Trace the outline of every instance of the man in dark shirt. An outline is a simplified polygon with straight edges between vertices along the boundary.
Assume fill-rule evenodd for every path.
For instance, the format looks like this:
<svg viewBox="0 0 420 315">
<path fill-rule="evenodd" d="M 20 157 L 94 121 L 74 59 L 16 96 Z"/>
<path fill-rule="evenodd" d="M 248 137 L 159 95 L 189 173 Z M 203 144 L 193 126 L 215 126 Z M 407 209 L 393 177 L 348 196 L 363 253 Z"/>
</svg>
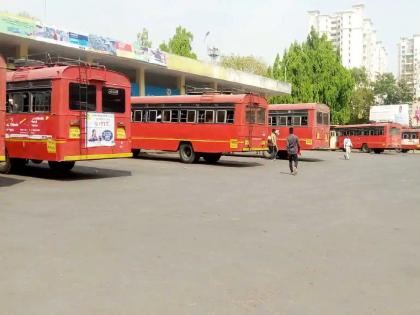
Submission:
<svg viewBox="0 0 420 315">
<path fill-rule="evenodd" d="M 289 128 L 289 134 L 286 141 L 286 145 L 289 161 L 289 167 L 292 175 L 297 175 L 298 159 L 298 155 L 300 152 L 299 138 L 292 132 L 294 132 L 293 127 Z"/>
</svg>

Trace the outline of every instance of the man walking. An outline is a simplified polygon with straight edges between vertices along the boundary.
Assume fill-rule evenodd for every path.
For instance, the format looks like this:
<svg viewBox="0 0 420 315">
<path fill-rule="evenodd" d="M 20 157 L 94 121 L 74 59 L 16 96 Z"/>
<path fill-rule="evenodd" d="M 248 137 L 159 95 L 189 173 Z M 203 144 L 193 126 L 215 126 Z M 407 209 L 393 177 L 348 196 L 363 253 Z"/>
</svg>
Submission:
<svg viewBox="0 0 420 315">
<path fill-rule="evenodd" d="M 275 129 L 272 129 L 272 132 L 270 136 L 269 137 L 269 144 L 271 156 L 272 160 L 276 160 L 277 155 L 278 151 L 277 142 L 277 133 Z"/>
<path fill-rule="evenodd" d="M 298 159 L 298 155 L 300 152 L 299 138 L 295 135 L 293 134 L 294 130 L 291 126 L 291 128 L 289 128 L 289 134 L 286 141 L 286 145 L 289 161 L 289 165 L 290 171 L 292 175 L 297 175 Z"/>
<path fill-rule="evenodd" d="M 352 144 L 351 140 L 347 134 L 344 140 L 343 146 L 344 146 L 345 153 L 344 158 L 345 156 L 345 160 L 349 160 L 350 158 L 351 149 L 353 145 Z"/>
</svg>

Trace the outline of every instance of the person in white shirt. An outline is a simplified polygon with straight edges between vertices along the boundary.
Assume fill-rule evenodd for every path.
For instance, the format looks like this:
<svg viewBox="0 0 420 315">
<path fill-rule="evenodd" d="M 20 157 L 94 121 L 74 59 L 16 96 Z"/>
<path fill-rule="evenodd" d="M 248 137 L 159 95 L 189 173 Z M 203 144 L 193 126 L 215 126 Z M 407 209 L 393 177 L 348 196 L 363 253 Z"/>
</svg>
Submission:
<svg viewBox="0 0 420 315">
<path fill-rule="evenodd" d="M 344 140 L 344 144 L 345 156 L 344 154 L 345 160 L 349 160 L 350 158 L 351 149 L 353 145 L 352 144 L 351 140 L 347 134 Z"/>
</svg>

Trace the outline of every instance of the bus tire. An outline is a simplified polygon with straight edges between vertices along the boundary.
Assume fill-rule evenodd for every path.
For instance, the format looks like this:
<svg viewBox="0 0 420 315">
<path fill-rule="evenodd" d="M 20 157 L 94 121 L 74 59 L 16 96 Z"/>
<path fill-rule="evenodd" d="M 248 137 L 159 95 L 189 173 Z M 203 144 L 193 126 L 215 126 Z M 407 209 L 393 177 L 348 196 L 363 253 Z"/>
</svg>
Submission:
<svg viewBox="0 0 420 315">
<path fill-rule="evenodd" d="M 132 153 L 134 158 L 138 157 L 141 151 L 141 149 L 132 149 Z"/>
<path fill-rule="evenodd" d="M 12 169 L 12 166 L 11 161 L 6 151 L 6 155 L 5 160 L 4 162 L 0 162 L 0 173 L 7 174 L 11 173 Z"/>
<path fill-rule="evenodd" d="M 382 149 L 375 149 L 373 150 L 375 154 L 380 154 L 385 151 Z"/>
<path fill-rule="evenodd" d="M 364 143 L 361 148 L 361 151 L 364 153 L 370 153 L 371 151 L 366 143 Z"/>
<path fill-rule="evenodd" d="M 402 153 L 406 153 L 410 150 L 406 149 L 401 149 L 401 150 Z"/>
<path fill-rule="evenodd" d="M 219 161 L 222 155 L 221 153 L 205 153 L 207 154 L 203 154 L 203 156 L 204 160 L 208 163 L 215 163 Z"/>
<path fill-rule="evenodd" d="M 42 160 L 37 160 L 31 159 L 30 161 L 33 163 L 38 165 L 42 163 L 44 161 Z"/>
<path fill-rule="evenodd" d="M 179 153 L 181 162 L 184 163 L 190 164 L 198 161 L 200 157 L 199 155 L 195 153 L 191 144 L 189 143 L 181 143 L 180 147 L 179 148 Z"/>
<path fill-rule="evenodd" d="M 48 164 L 49 166 L 53 171 L 66 172 L 70 171 L 75 165 L 75 162 L 73 161 L 65 161 L 61 162 L 53 161 L 48 161 Z"/>
<path fill-rule="evenodd" d="M 25 167 L 27 163 L 27 159 L 15 158 L 9 158 L 9 157 L 6 151 L 6 161 L 1 163 L 0 164 L 0 173 L 7 174 L 18 171 L 20 171 Z"/>
</svg>

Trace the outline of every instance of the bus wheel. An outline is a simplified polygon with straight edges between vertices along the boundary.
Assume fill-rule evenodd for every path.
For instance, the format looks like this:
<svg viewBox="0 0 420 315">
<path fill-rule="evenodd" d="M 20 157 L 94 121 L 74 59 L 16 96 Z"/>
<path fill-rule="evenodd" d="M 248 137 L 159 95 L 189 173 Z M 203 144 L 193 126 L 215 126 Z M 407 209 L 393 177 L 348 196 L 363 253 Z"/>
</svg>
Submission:
<svg viewBox="0 0 420 315">
<path fill-rule="evenodd" d="M 8 155 L 6 151 L 6 160 L 4 162 L 0 162 L 0 173 L 7 174 L 9 174 L 12 170 L 12 166 L 10 158 L 9 159 Z"/>
<path fill-rule="evenodd" d="M 199 160 L 200 156 L 194 152 L 192 145 L 189 143 L 182 143 L 179 148 L 179 153 L 181 161 L 181 162 L 190 164 Z"/>
<path fill-rule="evenodd" d="M 31 159 L 31 162 L 38 165 L 39 164 L 40 164 L 44 161 L 42 160 L 37 160 Z"/>
<path fill-rule="evenodd" d="M 402 153 L 406 153 L 410 150 L 404 149 L 402 149 L 401 151 Z"/>
<path fill-rule="evenodd" d="M 13 158 L 9 158 L 9 157 L 6 151 L 6 161 L 1 163 L 0 164 L 0 173 L 7 174 L 17 171 L 19 171 L 23 169 L 27 163 L 27 159 Z"/>
<path fill-rule="evenodd" d="M 206 162 L 211 163 L 215 163 L 219 161 L 222 155 L 221 153 L 205 153 L 207 154 L 203 154 L 203 157 Z"/>
<path fill-rule="evenodd" d="M 134 158 L 139 156 L 139 155 L 141 151 L 140 149 L 132 149 L 132 153 Z"/>
<path fill-rule="evenodd" d="M 55 171 L 66 172 L 70 171 L 73 167 L 74 167 L 75 163 L 74 161 L 68 161 L 62 162 L 52 161 L 48 161 L 48 164 L 51 169 Z"/>
<path fill-rule="evenodd" d="M 385 151 L 382 149 L 374 149 L 374 153 L 376 154 L 380 154 L 381 153 Z"/>
<path fill-rule="evenodd" d="M 367 144 L 366 143 L 362 145 L 361 150 L 362 152 L 366 153 L 370 153 L 370 150 Z"/>
</svg>

